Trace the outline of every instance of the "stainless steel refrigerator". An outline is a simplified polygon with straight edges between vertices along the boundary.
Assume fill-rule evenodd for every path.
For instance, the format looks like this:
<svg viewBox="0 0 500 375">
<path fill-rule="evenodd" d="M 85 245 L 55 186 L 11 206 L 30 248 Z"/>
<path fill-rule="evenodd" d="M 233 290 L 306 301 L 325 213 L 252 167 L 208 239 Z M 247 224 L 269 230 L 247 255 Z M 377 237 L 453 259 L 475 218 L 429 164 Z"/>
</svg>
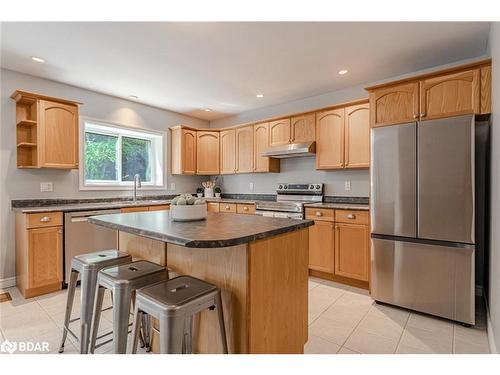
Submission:
<svg viewBox="0 0 500 375">
<path fill-rule="evenodd" d="M 475 324 L 475 262 L 478 240 L 484 238 L 482 226 L 484 213 L 485 174 L 489 123 L 489 119 L 468 115 L 441 119 L 415 122 L 376 128 L 371 130 L 371 265 L 371 293 L 375 300 L 404 307 L 469 324 Z"/>
</svg>

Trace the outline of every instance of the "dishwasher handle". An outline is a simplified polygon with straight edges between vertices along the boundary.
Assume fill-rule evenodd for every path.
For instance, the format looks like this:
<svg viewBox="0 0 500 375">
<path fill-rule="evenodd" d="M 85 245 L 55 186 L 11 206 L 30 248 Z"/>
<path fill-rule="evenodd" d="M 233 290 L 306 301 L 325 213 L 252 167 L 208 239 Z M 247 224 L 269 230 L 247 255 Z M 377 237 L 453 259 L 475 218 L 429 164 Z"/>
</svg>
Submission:
<svg viewBox="0 0 500 375">
<path fill-rule="evenodd" d="M 122 212 L 118 209 L 115 209 L 111 210 L 107 209 L 109 210 L 96 210 L 92 211 L 76 212 L 72 212 L 69 214 L 71 222 L 74 223 L 83 222 L 87 222 L 89 217 L 102 215 L 119 213 Z"/>
</svg>

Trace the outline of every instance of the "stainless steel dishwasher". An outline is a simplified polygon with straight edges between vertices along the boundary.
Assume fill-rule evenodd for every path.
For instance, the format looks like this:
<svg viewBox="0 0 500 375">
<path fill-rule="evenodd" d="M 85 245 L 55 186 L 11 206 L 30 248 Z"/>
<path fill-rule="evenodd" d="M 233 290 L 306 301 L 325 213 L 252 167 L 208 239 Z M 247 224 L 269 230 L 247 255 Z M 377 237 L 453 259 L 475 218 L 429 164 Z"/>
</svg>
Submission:
<svg viewBox="0 0 500 375">
<path fill-rule="evenodd" d="M 118 231 L 102 227 L 88 222 L 88 217 L 93 216 L 109 214 L 120 213 L 120 209 L 108 209 L 106 210 L 99 210 L 76 212 L 68 212 L 64 214 L 64 278 L 65 282 L 68 283 L 70 274 L 72 258 L 76 255 L 107 249 L 117 249 L 118 243 Z"/>
</svg>

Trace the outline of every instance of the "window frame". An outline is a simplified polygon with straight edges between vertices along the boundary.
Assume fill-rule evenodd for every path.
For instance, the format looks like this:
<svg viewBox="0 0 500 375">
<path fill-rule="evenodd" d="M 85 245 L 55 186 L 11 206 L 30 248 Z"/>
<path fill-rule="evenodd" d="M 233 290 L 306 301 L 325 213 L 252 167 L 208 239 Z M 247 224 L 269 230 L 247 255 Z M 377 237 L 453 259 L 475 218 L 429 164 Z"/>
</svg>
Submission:
<svg viewBox="0 0 500 375">
<path fill-rule="evenodd" d="M 121 145 L 122 137 L 129 137 L 151 141 L 150 165 L 152 181 L 148 182 L 141 181 L 141 190 L 161 190 L 166 188 L 167 184 L 166 157 L 167 153 L 166 146 L 166 132 L 152 130 L 89 117 L 80 116 L 79 137 L 79 190 L 110 190 L 121 191 L 133 190 L 133 181 L 121 181 L 122 175 L 122 160 Z M 88 182 L 85 178 L 85 134 L 87 130 L 87 124 L 92 128 L 87 131 L 94 133 L 118 137 L 117 144 L 117 176 L 118 180 L 108 181 L 93 180 L 93 182 Z"/>
</svg>

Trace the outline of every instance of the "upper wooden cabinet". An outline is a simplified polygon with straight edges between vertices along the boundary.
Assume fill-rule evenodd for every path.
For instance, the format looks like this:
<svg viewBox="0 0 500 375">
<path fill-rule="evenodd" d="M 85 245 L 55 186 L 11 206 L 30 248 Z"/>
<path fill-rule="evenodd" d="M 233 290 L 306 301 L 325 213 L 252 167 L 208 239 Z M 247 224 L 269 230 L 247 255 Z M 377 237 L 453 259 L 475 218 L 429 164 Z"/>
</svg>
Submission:
<svg viewBox="0 0 500 375">
<path fill-rule="evenodd" d="M 337 169 L 344 168 L 344 108 L 337 109 L 316 113 L 316 169 Z"/>
<path fill-rule="evenodd" d="M 236 132 L 233 128 L 232 130 L 222 131 L 220 133 L 220 174 L 232 174 L 236 172 L 235 134 Z"/>
<path fill-rule="evenodd" d="M 455 116 L 465 114 L 480 113 L 480 69 L 475 69 L 462 72 L 435 77 L 420 81 L 420 119 L 423 120 Z"/>
<path fill-rule="evenodd" d="M 369 167 L 369 160 L 370 138 L 369 103 L 351 106 L 345 108 L 345 168 L 364 168 Z"/>
<path fill-rule="evenodd" d="M 214 175 L 219 174 L 219 131 L 197 131 L 197 174 L 204 175 Z"/>
<path fill-rule="evenodd" d="M 79 152 L 78 154 L 79 124 L 78 107 L 81 103 L 18 90 L 10 96 L 16 101 L 16 108 L 17 168 L 47 168 L 70 169 L 78 168 Z"/>
<path fill-rule="evenodd" d="M 269 123 L 263 123 L 257 124 L 253 126 L 254 136 L 254 148 L 253 152 L 254 162 L 254 172 L 280 172 L 280 163 L 279 159 L 264 157 L 260 155 L 269 148 Z"/>
<path fill-rule="evenodd" d="M 393 83 L 375 86 L 367 88 L 370 93 L 371 119 L 371 127 L 390 125 L 420 120 L 422 121 L 468 114 L 491 113 L 491 61 L 487 60 L 431 73 Z"/>
<path fill-rule="evenodd" d="M 192 175 L 196 174 L 196 153 L 197 147 L 196 131 L 179 127 L 171 128 L 171 174 L 181 174 Z"/>
<path fill-rule="evenodd" d="M 413 82 L 387 87 L 370 93 L 371 123 L 373 127 L 390 125 L 414 121 L 418 118 L 419 108 L 419 86 L 418 82 Z"/>
<path fill-rule="evenodd" d="M 236 147 L 236 173 L 249 173 L 253 172 L 253 168 L 254 136 L 253 126 L 248 126 L 244 127 L 235 129 Z"/>
<path fill-rule="evenodd" d="M 304 115 L 291 118 L 291 143 L 310 142 L 315 141 L 315 113 Z"/>
<path fill-rule="evenodd" d="M 270 139 L 269 142 L 269 146 L 273 147 L 290 143 L 292 138 L 290 122 L 289 118 L 285 119 L 282 119 L 270 122 L 269 125 L 269 135 Z"/>
</svg>

